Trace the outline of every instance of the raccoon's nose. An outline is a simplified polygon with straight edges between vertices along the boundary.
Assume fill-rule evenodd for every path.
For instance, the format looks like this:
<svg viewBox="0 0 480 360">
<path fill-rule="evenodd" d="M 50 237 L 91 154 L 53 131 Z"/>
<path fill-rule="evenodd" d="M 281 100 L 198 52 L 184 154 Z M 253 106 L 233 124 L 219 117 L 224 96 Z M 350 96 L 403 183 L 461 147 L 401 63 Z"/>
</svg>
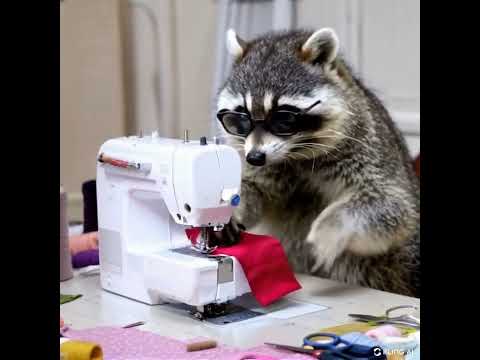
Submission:
<svg viewBox="0 0 480 360">
<path fill-rule="evenodd" d="M 266 154 L 262 152 L 255 150 L 251 150 L 247 155 L 246 159 L 249 164 L 256 166 L 261 166 L 265 165 L 266 161 Z"/>
</svg>

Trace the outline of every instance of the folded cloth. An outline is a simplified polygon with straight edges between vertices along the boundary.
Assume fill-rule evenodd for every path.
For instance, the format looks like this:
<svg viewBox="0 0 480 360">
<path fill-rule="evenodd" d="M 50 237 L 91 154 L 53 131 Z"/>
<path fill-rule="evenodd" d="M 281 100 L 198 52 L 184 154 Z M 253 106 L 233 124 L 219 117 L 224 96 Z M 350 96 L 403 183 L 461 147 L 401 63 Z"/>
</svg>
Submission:
<svg viewBox="0 0 480 360">
<path fill-rule="evenodd" d="M 69 241 L 69 246 L 71 255 L 73 256 L 81 252 L 94 249 L 98 249 L 98 232 L 97 231 L 78 235 L 70 236 Z"/>
<path fill-rule="evenodd" d="M 401 331 L 397 328 L 391 325 L 385 325 L 369 330 L 364 334 L 376 340 L 380 340 L 384 337 L 391 336 L 398 337 L 402 336 L 402 335 Z"/>
<path fill-rule="evenodd" d="M 97 249 L 90 249 L 92 250 L 88 250 L 80 252 L 72 256 L 72 264 L 73 268 L 81 268 L 92 265 L 99 265 L 99 250 Z"/>
<path fill-rule="evenodd" d="M 279 241 L 271 236 L 253 234 L 243 231 L 240 235 L 240 240 L 238 244 L 226 247 L 218 247 L 213 253 L 213 255 L 226 255 L 233 256 L 238 260 L 242 267 L 253 294 L 257 301 L 263 306 L 267 306 L 288 294 L 301 288 L 292 271 L 284 251 Z M 188 237 L 194 244 L 201 230 L 197 228 L 186 230 Z"/>
<path fill-rule="evenodd" d="M 412 333 L 405 337 L 391 336 L 386 336 L 381 339 L 381 346 L 384 351 L 388 354 L 404 354 L 404 360 L 420 360 L 420 334 L 418 330 L 416 333 Z"/>
</svg>

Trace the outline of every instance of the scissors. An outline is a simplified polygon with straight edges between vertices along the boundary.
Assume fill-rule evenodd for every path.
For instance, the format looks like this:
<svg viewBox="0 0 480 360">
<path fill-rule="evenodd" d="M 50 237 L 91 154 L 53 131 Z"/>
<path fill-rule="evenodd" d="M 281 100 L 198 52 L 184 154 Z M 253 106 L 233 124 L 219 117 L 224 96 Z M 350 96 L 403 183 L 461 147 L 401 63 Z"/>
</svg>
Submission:
<svg viewBox="0 0 480 360">
<path fill-rule="evenodd" d="M 264 343 L 267 345 L 275 347 L 281 349 L 288 350 L 299 353 L 302 353 L 310 355 L 315 358 L 320 359 L 320 356 L 323 351 L 321 350 L 310 349 L 303 347 L 298 347 L 280 344 L 270 343 Z"/>
<path fill-rule="evenodd" d="M 401 315 L 392 318 L 389 314 L 394 311 L 401 309 L 405 309 L 410 308 L 415 310 L 419 310 L 416 306 L 408 305 L 399 306 L 393 307 L 387 310 L 384 316 L 377 316 L 361 314 L 347 314 L 351 317 L 359 321 L 369 322 L 373 322 L 377 324 L 395 324 L 409 326 L 415 328 L 420 328 L 420 319 L 410 314 L 405 313 Z"/>
<path fill-rule="evenodd" d="M 345 359 L 349 360 L 362 359 L 382 360 L 386 359 L 386 356 L 381 348 L 377 346 L 369 346 L 356 344 L 346 340 L 335 334 L 329 333 L 315 333 L 306 336 L 303 341 L 303 347 L 297 347 L 271 343 L 264 343 L 282 349 L 308 354 L 318 359 L 324 360 L 335 359 Z M 320 341 L 314 339 L 319 337 L 328 339 Z"/>
</svg>

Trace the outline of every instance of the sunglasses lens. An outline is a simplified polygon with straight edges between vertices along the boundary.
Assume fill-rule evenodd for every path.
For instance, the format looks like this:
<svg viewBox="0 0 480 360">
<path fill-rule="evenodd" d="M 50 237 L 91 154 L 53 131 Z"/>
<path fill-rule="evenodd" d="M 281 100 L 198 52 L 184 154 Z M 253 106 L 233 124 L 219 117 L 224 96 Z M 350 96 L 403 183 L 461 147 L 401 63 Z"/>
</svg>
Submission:
<svg viewBox="0 0 480 360">
<path fill-rule="evenodd" d="M 278 111 L 273 114 L 271 122 L 270 127 L 271 132 L 277 135 L 290 135 L 296 132 L 296 119 L 295 114 L 290 112 L 284 111 Z"/>
<path fill-rule="evenodd" d="M 221 121 L 226 131 L 232 134 L 240 136 L 247 136 L 251 129 L 251 123 L 247 116 L 245 115 L 233 113 L 224 113 Z"/>
</svg>

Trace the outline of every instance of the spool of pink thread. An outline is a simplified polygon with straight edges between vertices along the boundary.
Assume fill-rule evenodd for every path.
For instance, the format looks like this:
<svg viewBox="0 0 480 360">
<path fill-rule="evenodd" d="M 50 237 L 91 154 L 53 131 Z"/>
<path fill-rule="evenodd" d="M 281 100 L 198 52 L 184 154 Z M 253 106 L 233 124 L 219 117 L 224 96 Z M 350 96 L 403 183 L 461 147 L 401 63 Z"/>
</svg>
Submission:
<svg viewBox="0 0 480 360">
<path fill-rule="evenodd" d="M 368 331 L 364 334 L 376 340 L 380 340 L 385 337 L 389 336 L 398 337 L 402 336 L 400 330 L 395 327 L 391 325 L 385 325 L 378 327 Z"/>
<path fill-rule="evenodd" d="M 74 235 L 69 238 L 69 244 L 70 252 L 72 256 L 85 251 L 94 250 L 98 249 L 98 232 L 96 231 L 94 232 L 86 233 L 78 235 Z"/>
</svg>

